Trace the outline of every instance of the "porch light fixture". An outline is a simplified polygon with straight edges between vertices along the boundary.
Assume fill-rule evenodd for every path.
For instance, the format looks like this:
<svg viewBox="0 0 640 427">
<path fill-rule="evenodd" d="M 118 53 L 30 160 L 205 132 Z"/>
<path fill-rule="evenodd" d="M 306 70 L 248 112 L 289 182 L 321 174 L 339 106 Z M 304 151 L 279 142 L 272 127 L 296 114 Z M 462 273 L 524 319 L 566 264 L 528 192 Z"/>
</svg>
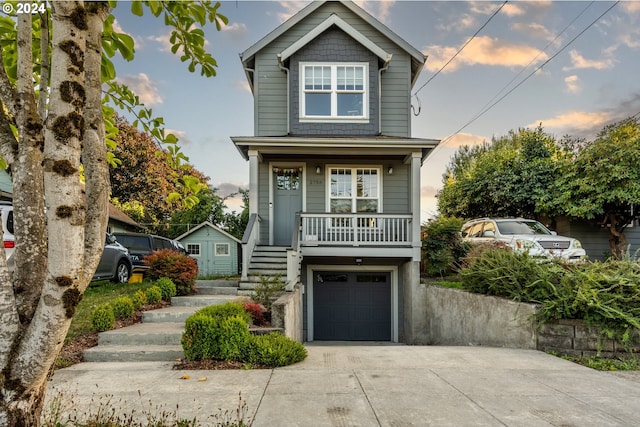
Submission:
<svg viewBox="0 0 640 427">
<path fill-rule="evenodd" d="M 316 174 L 320 175 L 321 173 L 321 167 L 320 165 L 316 165 Z"/>
<path fill-rule="evenodd" d="M 387 170 L 388 174 L 391 175 L 393 174 L 393 166 L 389 166 Z"/>
</svg>

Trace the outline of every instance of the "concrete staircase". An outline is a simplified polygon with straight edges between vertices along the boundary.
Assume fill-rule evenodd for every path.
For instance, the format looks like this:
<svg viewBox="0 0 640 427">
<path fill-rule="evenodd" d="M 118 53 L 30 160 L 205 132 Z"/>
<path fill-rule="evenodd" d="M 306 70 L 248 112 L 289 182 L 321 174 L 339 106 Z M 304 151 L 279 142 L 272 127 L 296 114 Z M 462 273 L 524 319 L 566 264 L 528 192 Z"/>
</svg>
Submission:
<svg viewBox="0 0 640 427">
<path fill-rule="evenodd" d="M 139 361 L 175 361 L 184 357 L 180 343 L 186 318 L 204 306 L 221 304 L 231 301 L 241 301 L 247 299 L 238 296 L 237 281 L 197 281 L 198 294 L 192 296 L 174 297 L 171 301 L 171 306 L 161 309 L 144 312 L 141 323 L 115 330 L 99 333 L 98 346 L 89 349 L 84 352 L 84 359 L 88 362 Z"/>
<path fill-rule="evenodd" d="M 247 296 L 253 295 L 253 291 L 260 280 L 260 276 L 275 276 L 280 275 L 282 280 L 286 280 L 287 274 L 287 267 L 286 248 L 275 246 L 256 246 L 251 257 L 248 270 L 248 279 L 240 281 L 238 291 L 238 295 Z"/>
</svg>

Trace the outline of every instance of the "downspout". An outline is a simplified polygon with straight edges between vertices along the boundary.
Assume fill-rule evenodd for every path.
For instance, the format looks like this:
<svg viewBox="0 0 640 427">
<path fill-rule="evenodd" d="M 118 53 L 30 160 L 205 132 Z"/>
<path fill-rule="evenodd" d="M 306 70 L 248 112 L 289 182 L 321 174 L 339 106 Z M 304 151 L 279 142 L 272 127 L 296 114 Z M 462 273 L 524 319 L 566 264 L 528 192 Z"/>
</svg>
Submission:
<svg viewBox="0 0 640 427">
<path fill-rule="evenodd" d="M 281 71 L 285 72 L 287 76 L 287 89 L 286 93 L 287 119 L 287 136 L 290 132 L 290 100 L 289 98 L 290 92 L 289 69 L 284 66 L 282 59 L 281 54 L 277 54 L 278 61 L 278 65 Z"/>
<path fill-rule="evenodd" d="M 392 55 L 388 55 L 384 63 L 383 67 L 379 69 L 378 90 L 378 125 L 379 129 L 378 130 L 378 134 L 381 135 L 382 133 L 382 113 L 381 109 L 382 105 L 382 73 L 387 71 L 390 62 L 392 58 Z"/>
</svg>

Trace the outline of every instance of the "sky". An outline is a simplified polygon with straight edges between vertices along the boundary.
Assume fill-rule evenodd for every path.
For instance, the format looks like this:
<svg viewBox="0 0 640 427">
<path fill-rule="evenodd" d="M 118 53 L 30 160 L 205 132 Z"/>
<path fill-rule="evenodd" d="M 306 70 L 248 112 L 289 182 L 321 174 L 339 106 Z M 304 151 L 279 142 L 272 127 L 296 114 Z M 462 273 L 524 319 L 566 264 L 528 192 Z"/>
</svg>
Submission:
<svg viewBox="0 0 640 427">
<path fill-rule="evenodd" d="M 531 1 L 494 2 L 490 1 L 355 1 L 358 5 L 428 57 L 423 70 L 412 91 L 412 137 L 438 139 L 442 141 L 422 165 L 421 220 L 425 221 L 437 215 L 436 193 L 442 186 L 442 176 L 451 157 L 460 146 L 478 144 L 520 128 L 534 128 L 538 126 L 559 138 L 565 135 L 593 139 L 605 125 L 640 113 L 640 1 Z M 134 38 L 136 45 L 135 61 L 129 62 L 114 58 L 119 80 L 128 85 L 155 114 L 164 118 L 166 127 L 180 138 L 181 147 L 193 166 L 208 176 L 218 195 L 225 196 L 249 185 L 249 165 L 242 158 L 231 141 L 230 136 L 253 136 L 253 98 L 238 56 L 309 3 L 305 1 L 237 1 L 221 2 L 220 11 L 230 22 L 218 32 L 212 24 L 205 27 L 208 49 L 218 63 L 217 75 L 209 79 L 187 71 L 187 65 L 170 53 L 169 39 L 170 29 L 146 10 L 143 17 L 133 16 L 127 2 L 120 2 L 114 12 L 117 27 Z M 230 209 L 239 211 L 241 204 L 238 198 L 227 202 Z"/>
</svg>

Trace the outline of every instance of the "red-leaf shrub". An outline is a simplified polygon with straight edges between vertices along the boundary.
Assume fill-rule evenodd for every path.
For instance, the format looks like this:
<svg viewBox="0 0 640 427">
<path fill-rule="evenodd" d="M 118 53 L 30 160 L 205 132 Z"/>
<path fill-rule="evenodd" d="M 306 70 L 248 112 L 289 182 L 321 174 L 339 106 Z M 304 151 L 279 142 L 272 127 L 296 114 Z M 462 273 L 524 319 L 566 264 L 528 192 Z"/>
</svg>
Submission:
<svg viewBox="0 0 640 427">
<path fill-rule="evenodd" d="M 151 255 L 145 256 L 143 261 L 149 268 L 146 274 L 151 280 L 157 280 L 163 277 L 170 278 L 176 286 L 177 295 L 189 295 L 195 293 L 195 286 L 198 270 L 196 260 L 185 254 L 168 249 L 154 251 Z"/>
<path fill-rule="evenodd" d="M 263 313 L 263 309 L 261 305 L 254 302 L 247 302 L 243 304 L 244 309 L 251 315 L 253 325 L 260 326 L 265 324 L 265 319 Z"/>
</svg>

